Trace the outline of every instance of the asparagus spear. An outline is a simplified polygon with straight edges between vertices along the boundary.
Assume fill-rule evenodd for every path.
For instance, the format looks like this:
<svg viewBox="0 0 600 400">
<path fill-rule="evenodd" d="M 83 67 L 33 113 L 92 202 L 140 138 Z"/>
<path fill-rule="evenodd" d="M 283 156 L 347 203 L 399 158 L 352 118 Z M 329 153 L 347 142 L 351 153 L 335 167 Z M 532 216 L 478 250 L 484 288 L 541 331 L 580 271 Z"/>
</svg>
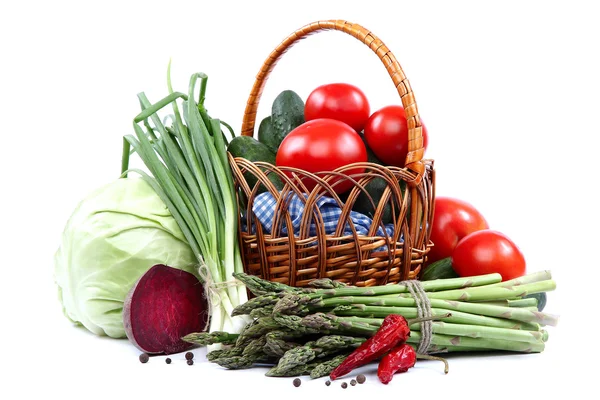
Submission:
<svg viewBox="0 0 600 400">
<path fill-rule="evenodd" d="M 365 322 L 349 319 L 343 319 L 331 314 L 317 313 L 306 316 L 301 319 L 301 325 L 304 326 L 313 331 L 320 332 L 324 334 L 335 333 L 351 333 L 356 336 L 371 336 L 377 331 L 378 327 Z"/>
<path fill-rule="evenodd" d="M 322 358 L 350 348 L 355 348 L 364 342 L 364 339 L 350 336 L 334 335 L 326 335 L 315 341 L 307 342 L 305 345 L 293 348 L 285 352 L 283 356 L 279 359 L 277 366 L 273 368 L 272 374 L 285 374 L 299 366 L 305 365 L 317 358 Z"/>
<path fill-rule="evenodd" d="M 248 356 L 257 355 L 263 353 L 263 350 L 266 343 L 266 337 L 263 335 L 251 341 L 243 348 L 242 353 L 243 356 Z"/>
<path fill-rule="evenodd" d="M 488 285 L 488 287 L 497 287 L 495 286 L 504 287 L 510 287 L 547 280 L 551 280 L 552 278 L 551 272 L 547 270 L 535 272 L 528 274 L 506 281 L 504 281 Z"/>
<path fill-rule="evenodd" d="M 498 306 L 509 307 L 517 307 L 521 308 L 528 307 L 535 307 L 537 310 L 538 301 L 536 298 L 530 297 L 528 298 L 524 298 L 501 300 L 493 300 L 487 301 L 477 302 L 477 304 L 482 304 Z"/>
<path fill-rule="evenodd" d="M 468 289 L 457 289 L 428 293 L 429 299 L 443 299 L 448 300 L 471 301 L 493 300 L 510 299 L 523 297 L 529 294 L 542 292 L 553 291 L 556 287 L 556 283 L 552 280 L 546 280 L 515 286 L 509 286 L 505 287 L 499 286 L 467 288 Z"/>
<path fill-rule="evenodd" d="M 346 286 L 342 287 L 322 289 L 304 288 L 296 288 L 281 283 L 268 281 L 262 279 L 255 276 L 242 273 L 235 273 L 233 276 L 243 282 L 251 292 L 258 296 L 270 293 L 312 293 L 317 297 L 321 295 L 325 297 L 332 296 L 367 296 L 406 293 L 410 292 L 405 285 L 399 284 L 394 284 L 377 286 L 363 287 Z M 442 279 L 421 282 L 425 291 L 441 291 L 490 285 L 496 283 L 502 282 L 501 274 L 494 273 L 470 277 Z"/>
<path fill-rule="evenodd" d="M 252 310 L 263 308 L 271 305 L 275 305 L 279 301 L 280 297 L 276 294 L 267 293 L 253 298 L 245 302 L 240 304 L 234 308 L 231 314 L 233 316 L 242 315 L 246 315 L 250 314 Z"/>
<path fill-rule="evenodd" d="M 246 345 L 252 340 L 265 334 L 270 331 L 281 328 L 281 326 L 274 318 L 270 317 L 263 317 L 255 320 L 246 326 L 240 333 L 236 341 L 236 346 L 241 347 Z"/>
<path fill-rule="evenodd" d="M 484 326 L 478 326 L 462 324 L 456 324 L 436 321 L 432 323 L 432 332 L 448 335 L 459 336 L 463 336 L 473 338 L 484 338 L 502 340 L 523 342 L 532 343 L 546 342 L 548 338 L 548 332 L 544 330 L 538 331 L 529 331 L 499 328 Z M 421 331 L 420 324 L 415 324 L 410 327 L 412 331 Z"/>
<path fill-rule="evenodd" d="M 305 335 L 312 334 L 318 334 L 323 332 L 303 324 L 303 318 L 299 316 L 293 315 L 287 315 L 276 313 L 274 313 L 272 317 L 279 325 L 279 326 Z"/>
<path fill-rule="evenodd" d="M 251 318 L 257 318 L 268 317 L 272 315 L 273 313 L 274 307 L 273 305 L 269 305 L 261 308 L 256 308 L 252 310 L 251 310 L 249 314 Z"/>
<path fill-rule="evenodd" d="M 518 352 L 528 353 L 535 352 L 542 352 L 546 345 L 541 341 L 534 343 L 513 341 L 500 339 L 476 338 L 461 336 L 444 335 L 435 333 L 432 336 L 431 344 L 443 347 L 450 347 L 454 350 L 460 351 L 461 347 L 465 347 L 471 349 L 486 350 L 498 350 Z M 421 340 L 421 334 L 417 331 L 411 331 L 411 334 L 407 340 L 407 343 L 418 344 Z"/>
<path fill-rule="evenodd" d="M 206 346 L 218 343 L 227 344 L 231 344 L 235 343 L 239 335 L 240 334 L 233 334 L 221 331 L 216 331 L 212 332 L 205 332 L 191 333 L 183 337 L 182 340 L 191 343 L 202 346 Z"/>
<path fill-rule="evenodd" d="M 332 289 L 344 287 L 349 287 L 349 285 L 345 283 L 337 281 L 327 278 L 319 278 L 321 279 L 316 279 L 310 282 L 308 285 L 313 288 L 322 289 Z"/>
<path fill-rule="evenodd" d="M 337 355 L 336 355 L 329 359 L 314 361 L 307 364 L 297 366 L 288 370 L 284 371 L 279 370 L 276 365 L 266 372 L 266 376 L 273 377 L 289 377 L 305 375 L 310 375 L 311 378 L 314 379 L 329 375 L 337 366 L 341 364 L 346 357 L 351 353 L 349 352 L 343 352 Z"/>
<path fill-rule="evenodd" d="M 535 323 L 542 325 L 556 326 L 558 322 L 558 317 L 551 314 L 541 312 L 521 307 L 510 307 L 480 303 L 471 303 L 463 301 L 436 299 L 430 299 L 430 305 L 441 310 L 459 311 L 477 316 L 486 316 L 498 318 L 509 319 L 522 322 Z M 325 298 L 313 303 L 309 304 L 305 302 L 303 306 L 295 306 L 289 303 L 289 300 L 299 296 L 294 295 L 292 296 L 285 296 L 282 300 L 287 297 L 288 303 L 278 302 L 275 307 L 280 313 L 287 313 L 291 311 L 295 311 L 300 315 L 323 309 L 330 309 L 334 312 L 342 310 L 338 306 L 348 305 L 352 306 L 357 304 L 386 307 L 411 307 L 416 309 L 416 302 L 412 297 L 408 298 L 402 297 L 356 296 L 346 296 Z M 536 301 L 535 299 L 524 299 Z M 486 322 L 482 321 L 482 325 Z"/>
<path fill-rule="evenodd" d="M 509 319 L 503 318 L 492 317 L 453 310 L 452 316 L 447 319 L 448 322 L 487 326 L 510 329 L 535 330 L 539 330 L 539 325 L 533 323 L 521 322 Z M 351 309 L 333 311 L 334 315 L 347 316 L 361 316 L 375 318 L 383 318 L 390 314 L 399 314 L 408 319 L 418 317 L 418 311 L 416 307 L 393 307 L 369 306 L 358 304 Z M 439 308 L 432 308 L 431 310 L 433 315 L 440 315 L 449 311 L 447 309 Z"/>
<path fill-rule="evenodd" d="M 501 275 L 497 274 L 482 275 L 464 278 L 457 278 L 441 279 L 421 282 L 424 291 L 429 292 L 447 291 L 451 290 L 470 289 L 477 287 L 484 287 L 491 284 L 501 282 Z M 410 296 L 408 286 L 401 284 L 384 285 L 365 287 L 347 287 L 332 289 L 317 289 L 309 293 L 309 296 L 316 297 L 322 296 L 323 298 L 337 296 L 373 296 L 382 295 L 401 294 L 405 293 Z"/>
<path fill-rule="evenodd" d="M 246 369 L 251 368 L 255 364 L 261 362 L 265 363 L 269 361 L 269 357 L 265 355 L 261 354 L 256 354 L 256 355 L 221 357 L 214 360 L 213 362 L 227 369 Z"/>
<path fill-rule="evenodd" d="M 302 345 L 292 340 L 302 337 L 303 335 L 291 330 L 285 330 L 280 330 L 272 331 L 266 334 L 266 342 L 263 349 L 266 353 L 275 357 L 281 357 L 287 351 L 291 349 Z"/>
<path fill-rule="evenodd" d="M 221 349 L 213 350 L 207 353 L 207 360 L 211 362 L 215 361 L 220 358 L 226 358 L 236 356 L 241 356 L 243 351 L 243 347 L 234 347 L 227 349 Z"/>
<path fill-rule="evenodd" d="M 337 355 L 329 360 L 324 361 L 314 366 L 310 373 L 310 377 L 313 379 L 319 378 L 324 376 L 328 376 L 337 366 L 339 366 L 350 353 L 351 352 L 342 352 L 341 354 Z"/>
<path fill-rule="evenodd" d="M 251 292 L 256 296 L 272 293 L 287 292 L 301 292 L 302 289 L 276 282 L 262 279 L 256 276 L 243 273 L 236 273 L 238 272 L 232 274 L 232 276 L 241 281 L 246 287 Z"/>
<path fill-rule="evenodd" d="M 266 341 L 265 337 L 261 336 L 252 340 L 246 345 L 243 347 L 235 347 L 229 351 L 225 350 L 224 351 L 216 350 L 209 353 L 210 357 L 208 357 L 209 361 L 216 363 L 219 365 L 228 369 L 243 369 L 252 367 L 256 363 L 274 363 L 275 359 L 273 356 L 265 352 L 264 348 Z"/>
<path fill-rule="evenodd" d="M 343 352 L 337 355 L 336 355 L 329 359 L 316 361 L 311 362 L 307 364 L 297 366 L 285 371 L 278 370 L 277 366 L 272 367 L 266 374 L 266 376 L 275 377 L 289 377 L 305 375 L 310 375 L 311 378 L 314 379 L 329 375 L 337 366 L 341 364 L 346 357 L 351 353 L 348 352 Z"/>
</svg>

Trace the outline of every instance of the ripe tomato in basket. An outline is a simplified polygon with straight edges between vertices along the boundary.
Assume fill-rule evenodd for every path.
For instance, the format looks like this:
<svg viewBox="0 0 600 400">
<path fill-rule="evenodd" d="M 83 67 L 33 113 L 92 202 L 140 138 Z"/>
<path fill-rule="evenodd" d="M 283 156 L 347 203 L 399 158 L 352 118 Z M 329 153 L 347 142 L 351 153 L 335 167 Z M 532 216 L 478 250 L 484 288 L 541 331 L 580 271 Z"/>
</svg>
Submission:
<svg viewBox="0 0 600 400">
<path fill-rule="evenodd" d="M 523 254 L 513 241 L 503 233 L 493 230 L 487 229 L 471 233 L 459 241 L 452 254 L 452 267 L 460 277 L 471 276 L 495 273 L 499 273 L 504 281 L 513 279 L 524 275 L 526 271 L 526 262 Z"/>
<path fill-rule="evenodd" d="M 390 166 L 404 167 L 408 150 L 408 125 L 404 108 L 398 105 L 391 105 L 382 108 L 376 111 L 371 115 L 366 124 L 364 130 L 364 135 L 368 145 L 380 160 Z M 428 145 L 428 134 L 425 126 L 422 125 L 423 145 L 425 151 Z"/>
<path fill-rule="evenodd" d="M 436 196 L 434 206 L 434 213 L 433 222 L 431 228 L 430 239 L 434 245 L 431 249 L 428 255 L 428 264 L 451 256 L 455 247 L 462 238 L 473 232 L 490 228 L 483 215 L 471 204 L 465 201 L 455 198 L 443 196 Z"/>
<path fill-rule="evenodd" d="M 357 162 L 367 162 L 366 148 L 361 138 L 356 131 L 346 124 L 336 120 L 325 118 L 308 121 L 297 127 L 288 134 L 281 143 L 276 155 L 276 166 L 292 167 L 313 173 L 332 171 L 340 167 Z M 339 195 L 352 187 L 353 183 L 343 178 L 333 179 L 328 182 Z M 317 183 L 314 179 L 304 178 L 303 183 L 309 191 L 313 189 Z M 344 172 L 348 175 L 364 172 L 364 168 L 356 168 Z M 291 171 L 285 173 L 293 179 Z"/>
<path fill-rule="evenodd" d="M 370 106 L 366 95 L 357 87 L 353 85 L 345 83 L 332 83 L 320 86 L 313 90 L 307 98 L 304 112 L 306 121 L 323 118 L 334 119 L 345 123 L 349 125 L 357 132 L 361 132 L 370 115 Z"/>
</svg>

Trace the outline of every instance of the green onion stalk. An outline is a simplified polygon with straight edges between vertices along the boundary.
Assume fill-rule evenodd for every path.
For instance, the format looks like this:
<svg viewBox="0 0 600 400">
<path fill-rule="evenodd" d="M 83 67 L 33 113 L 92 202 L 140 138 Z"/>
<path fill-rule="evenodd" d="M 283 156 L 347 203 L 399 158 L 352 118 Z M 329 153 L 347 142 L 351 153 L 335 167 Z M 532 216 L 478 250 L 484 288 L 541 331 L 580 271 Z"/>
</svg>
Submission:
<svg viewBox="0 0 600 400">
<path fill-rule="evenodd" d="M 152 105 L 143 92 L 138 95 L 141 111 L 133 120 L 134 135 L 124 135 L 121 177 L 127 178 L 129 172 L 136 172 L 150 184 L 166 205 L 178 224 L 197 259 L 200 279 L 205 286 L 210 306 L 210 319 L 209 332 L 239 332 L 249 321 L 248 316 L 232 316 L 233 309 L 248 300 L 245 286 L 233 278 L 234 274 L 243 272 L 243 268 L 237 235 L 239 214 L 233 178 L 227 156 L 227 139 L 220 126 L 226 126 L 233 135 L 228 125 L 209 116 L 204 105 L 206 94 L 207 75 L 198 72 L 191 76 L 187 94 L 173 91 L 169 64 L 167 75 L 168 95 Z M 132 152 L 137 153 L 149 171 L 129 168 L 129 159 Z M 157 113 L 168 106 L 172 108 L 173 113 L 161 119 Z M 193 99 L 199 81 L 198 102 Z"/>
</svg>

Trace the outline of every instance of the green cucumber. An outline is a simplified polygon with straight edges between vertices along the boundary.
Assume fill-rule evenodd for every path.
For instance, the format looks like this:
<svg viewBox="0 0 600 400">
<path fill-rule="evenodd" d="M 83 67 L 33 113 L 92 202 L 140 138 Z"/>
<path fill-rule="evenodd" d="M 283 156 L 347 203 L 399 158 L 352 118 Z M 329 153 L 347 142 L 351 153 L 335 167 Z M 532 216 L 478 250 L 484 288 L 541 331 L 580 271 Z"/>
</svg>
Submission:
<svg viewBox="0 0 600 400">
<path fill-rule="evenodd" d="M 370 195 L 376 208 L 379 203 L 384 191 L 389 186 L 385 179 L 381 178 L 375 178 L 368 183 L 365 188 L 367 193 Z M 374 217 L 375 209 L 371 203 L 367 195 L 364 191 L 361 191 L 354 205 L 353 210 L 372 218 Z M 386 165 L 381 161 L 380 161 L 369 147 L 366 142 L 363 135 L 361 135 L 367 151 L 368 162 L 381 165 Z M 387 204 L 384 209 L 382 216 L 382 221 L 384 224 L 393 223 L 392 208 L 390 204 Z M 406 185 L 404 181 L 400 181 L 401 190 L 404 191 Z M 396 212 L 400 205 L 395 204 Z"/>
<path fill-rule="evenodd" d="M 261 161 L 275 165 L 275 153 L 270 150 L 267 146 L 254 138 L 249 136 L 237 136 L 229 143 L 228 150 L 233 157 L 240 157 L 252 162 Z M 283 184 L 279 177 L 273 173 L 269 173 L 268 178 L 279 191 L 283 188 Z M 245 171 L 244 176 L 251 189 L 255 186 L 258 180 L 254 174 Z M 267 190 L 265 186 L 261 185 L 258 190 L 258 194 L 264 192 Z"/>
<path fill-rule="evenodd" d="M 272 129 L 263 134 L 263 138 L 262 142 L 266 144 L 270 149 L 276 153 L 279 146 L 283 140 L 291 131 L 305 122 L 304 113 L 304 103 L 302 99 L 298 94 L 291 90 L 283 90 L 275 99 L 272 105 L 270 124 L 272 124 Z"/>
<path fill-rule="evenodd" d="M 271 151 L 276 154 L 278 149 L 279 143 L 276 139 L 274 127 L 271 120 L 272 116 L 268 116 L 262 120 L 259 126 L 258 133 L 257 137 L 259 142 L 263 143 Z"/>
<path fill-rule="evenodd" d="M 426 267 L 420 279 L 422 281 L 426 281 L 440 279 L 456 278 L 460 276 L 453 270 L 451 259 L 452 258 L 448 257 L 443 259 L 442 259 L 435 262 Z"/>
</svg>

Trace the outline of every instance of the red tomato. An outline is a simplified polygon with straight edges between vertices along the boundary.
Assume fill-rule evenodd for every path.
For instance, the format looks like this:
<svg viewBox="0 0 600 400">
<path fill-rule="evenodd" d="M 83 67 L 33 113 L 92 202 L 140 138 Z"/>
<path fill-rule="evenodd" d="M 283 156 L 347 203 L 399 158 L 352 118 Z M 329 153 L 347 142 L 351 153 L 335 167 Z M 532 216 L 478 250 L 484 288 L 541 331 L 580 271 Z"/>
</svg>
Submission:
<svg viewBox="0 0 600 400">
<path fill-rule="evenodd" d="M 526 270 L 526 264 L 524 256 L 521 251 L 512 240 L 500 232 L 488 229 L 474 232 L 464 237 L 457 245 L 452 255 L 452 264 L 453 268 L 459 276 L 471 276 L 495 273 L 499 273 L 504 281 L 516 278 L 524 275 Z"/>
<path fill-rule="evenodd" d="M 460 240 L 469 234 L 473 232 L 489 228 L 488 224 L 482 214 L 470 204 L 462 200 L 449 197 L 439 196 L 435 198 L 434 211 L 434 216 L 431 228 L 430 239 L 434 245 L 428 254 L 428 264 L 451 256 L 455 247 Z"/>
<path fill-rule="evenodd" d="M 316 119 L 302 124 L 289 133 L 280 144 L 276 157 L 276 165 L 298 168 L 313 173 L 331 171 L 337 168 L 356 162 L 367 162 L 366 148 L 360 136 L 348 124 L 332 119 Z M 335 193 L 343 193 L 352 187 L 353 183 L 339 178 L 328 183 L 340 182 L 334 186 Z M 304 179 L 303 182 L 309 191 L 315 187 L 316 183 L 313 179 Z M 364 172 L 364 167 L 346 171 L 347 174 L 359 173 Z M 287 173 L 290 178 L 292 173 Z"/>
<path fill-rule="evenodd" d="M 404 108 L 398 105 L 391 105 L 382 108 L 371 115 L 366 124 L 364 130 L 364 135 L 368 145 L 380 160 L 390 166 L 404 167 L 408 150 L 408 126 Z M 423 145 L 426 151 L 428 144 L 428 134 L 425 126 L 422 126 Z"/>
<path fill-rule="evenodd" d="M 370 105 L 364 93 L 358 87 L 345 83 L 333 83 L 320 86 L 311 92 L 306 101 L 304 113 L 306 121 L 324 118 L 334 119 L 345 123 L 352 127 L 357 133 L 362 131 L 370 114 Z"/>
</svg>

